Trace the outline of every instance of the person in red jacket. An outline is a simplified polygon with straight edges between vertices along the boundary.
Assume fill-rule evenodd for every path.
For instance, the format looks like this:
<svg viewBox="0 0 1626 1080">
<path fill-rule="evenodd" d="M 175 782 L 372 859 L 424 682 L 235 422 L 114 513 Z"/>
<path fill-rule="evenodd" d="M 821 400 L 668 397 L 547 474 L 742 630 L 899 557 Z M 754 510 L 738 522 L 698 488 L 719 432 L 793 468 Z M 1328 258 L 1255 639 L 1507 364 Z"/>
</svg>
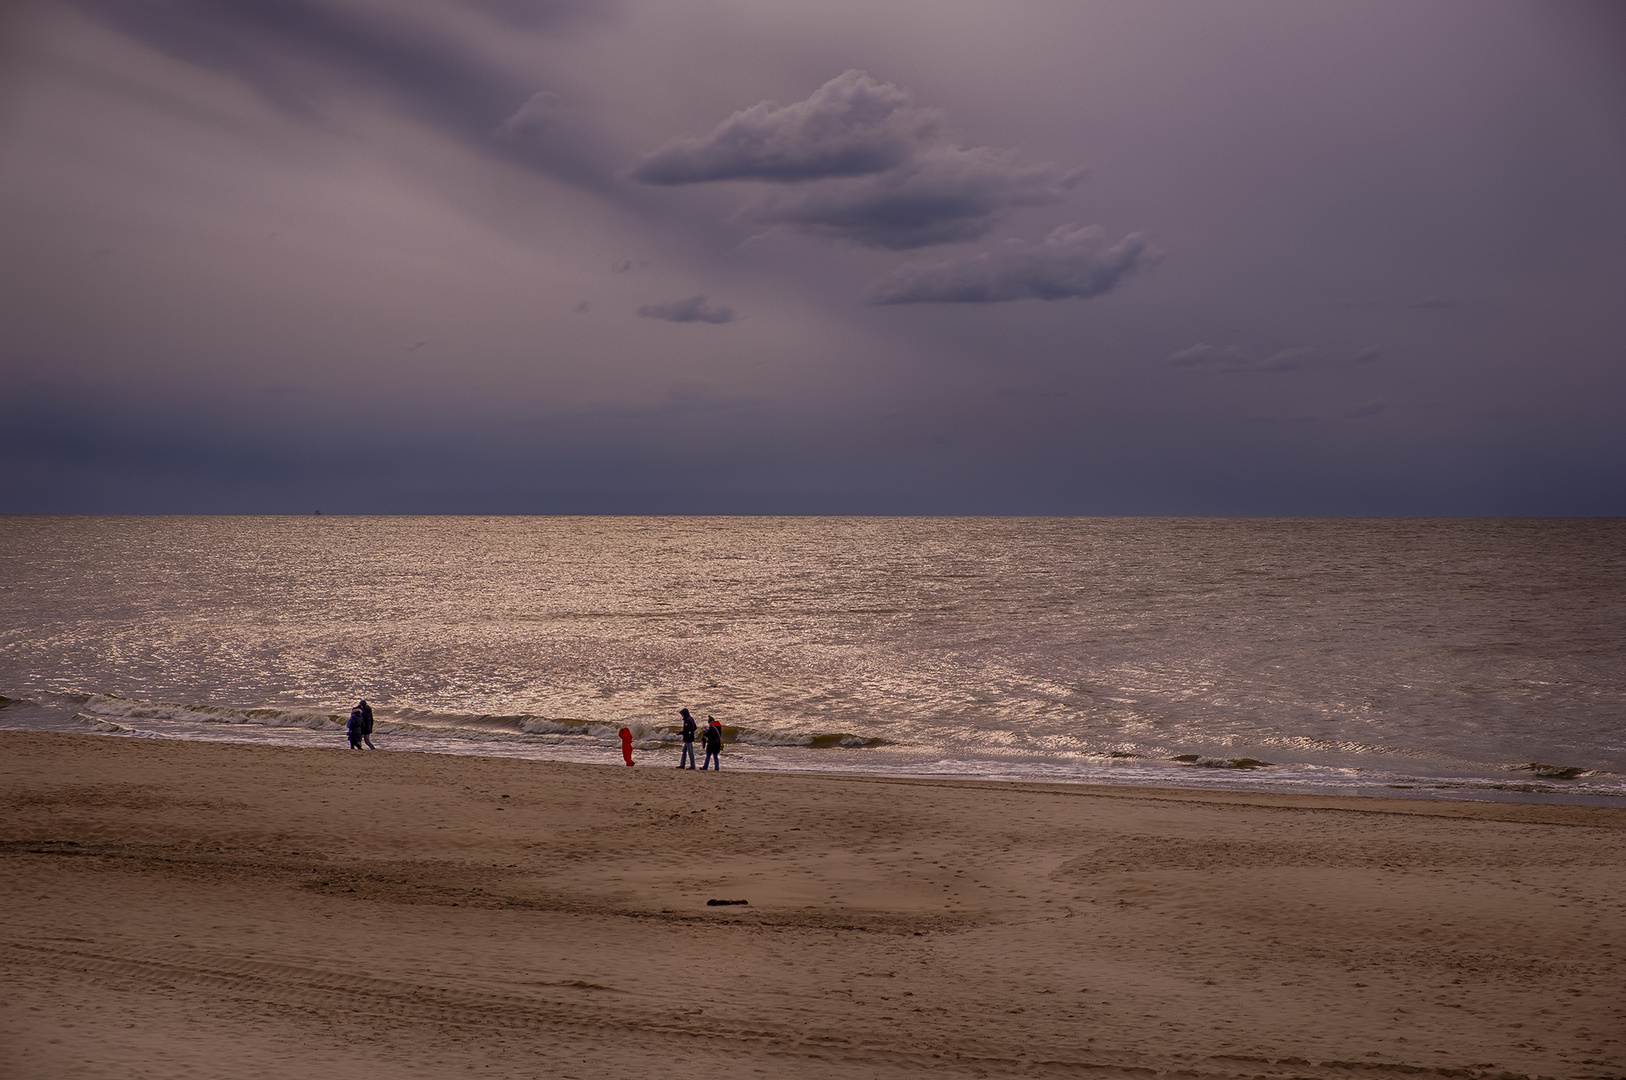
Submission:
<svg viewBox="0 0 1626 1080">
<path fill-rule="evenodd" d="M 632 754 L 632 734 L 629 727 L 622 727 L 619 732 L 622 745 L 622 752 L 625 763 L 628 767 L 634 765 Z"/>
<path fill-rule="evenodd" d="M 700 771 L 706 771 L 708 767 L 715 766 L 716 771 L 721 771 L 720 754 L 722 743 L 722 728 L 719 722 L 708 716 L 708 722 L 702 736 L 705 752 L 705 757 Z"/>
</svg>

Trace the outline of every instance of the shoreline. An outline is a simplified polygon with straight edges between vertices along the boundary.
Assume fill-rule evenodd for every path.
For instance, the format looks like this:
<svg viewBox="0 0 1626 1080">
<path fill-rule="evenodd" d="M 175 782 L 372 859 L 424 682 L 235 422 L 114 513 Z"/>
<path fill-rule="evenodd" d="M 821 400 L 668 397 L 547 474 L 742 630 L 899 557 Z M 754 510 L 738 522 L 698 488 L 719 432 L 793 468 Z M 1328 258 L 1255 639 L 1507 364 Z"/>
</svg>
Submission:
<svg viewBox="0 0 1626 1080">
<path fill-rule="evenodd" d="M 0 731 L 0 890 L 9 918 L 0 935 L 0 1065 L 8 1076 L 325 1075 L 430 1077 L 489 1066 L 500 1076 L 694 1076 L 1129 1075 L 1275 1078 L 1373 1076 L 1626 1078 L 1626 809 L 965 779 L 729 771 L 721 774 L 404 752 L 361 754 L 289 747 Z"/>
<path fill-rule="evenodd" d="M 733 744 L 726 753 L 753 771 L 813 775 L 937 779 L 1208 791 L 1231 791 L 1419 801 L 1505 802 L 1510 804 L 1567 805 L 1626 809 L 1626 790 L 1567 790 L 1558 784 L 1585 786 L 1589 777 L 1615 775 L 1582 771 L 1557 779 L 1537 773 L 1523 779 L 1516 775 L 1538 766 L 1506 767 L 1507 776 L 1465 774 L 1432 776 L 1376 773 L 1338 782 L 1304 773 L 1319 766 L 1251 761 L 1248 766 L 1201 765 L 1163 758 L 1109 765 L 1076 765 L 1078 776 L 1056 776 L 1063 766 L 1034 763 L 1013 767 L 997 759 L 966 759 L 963 772 L 878 766 L 807 767 L 805 763 L 774 761 L 768 757 L 805 754 L 807 749 L 793 744 Z M 75 731 L 58 726 L 0 727 L 0 731 L 27 731 L 229 744 L 326 748 L 344 741 L 336 713 L 332 731 L 317 731 L 305 725 L 273 726 L 216 721 L 222 732 L 148 731 L 144 728 L 169 723 L 169 717 L 140 714 L 120 722 L 94 715 L 87 720 L 103 730 Z M 595 764 L 616 761 L 619 751 L 613 740 L 587 749 L 567 743 L 547 743 L 532 747 L 503 741 L 472 749 L 462 740 L 485 729 L 409 725 L 411 733 L 393 730 L 399 722 L 385 717 L 379 749 L 457 756 Z M 634 744 L 638 756 L 677 754 L 676 738 Z M 814 755 L 880 753 L 865 747 L 815 750 Z M 1139 773 L 1119 779 L 1110 774 L 1121 770 Z"/>
</svg>

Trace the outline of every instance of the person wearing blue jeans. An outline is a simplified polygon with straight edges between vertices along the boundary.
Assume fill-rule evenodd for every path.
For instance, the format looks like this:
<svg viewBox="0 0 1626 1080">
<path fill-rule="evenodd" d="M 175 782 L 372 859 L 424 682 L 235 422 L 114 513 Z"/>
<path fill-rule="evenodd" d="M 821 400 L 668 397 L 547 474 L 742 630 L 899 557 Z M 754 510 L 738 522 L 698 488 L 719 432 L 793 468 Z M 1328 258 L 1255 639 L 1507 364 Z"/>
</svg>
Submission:
<svg viewBox="0 0 1626 1080">
<path fill-rule="evenodd" d="M 679 769 L 686 767 L 691 770 L 695 769 L 694 744 L 697 729 L 697 725 L 687 708 L 683 708 L 679 711 L 682 718 L 682 738 L 683 742 Z"/>
<path fill-rule="evenodd" d="M 720 758 L 720 753 L 722 742 L 722 732 L 721 725 L 713 718 L 708 716 L 708 723 L 703 735 L 703 742 L 705 750 L 705 755 L 701 772 L 714 765 L 717 771 L 721 771 Z"/>
</svg>

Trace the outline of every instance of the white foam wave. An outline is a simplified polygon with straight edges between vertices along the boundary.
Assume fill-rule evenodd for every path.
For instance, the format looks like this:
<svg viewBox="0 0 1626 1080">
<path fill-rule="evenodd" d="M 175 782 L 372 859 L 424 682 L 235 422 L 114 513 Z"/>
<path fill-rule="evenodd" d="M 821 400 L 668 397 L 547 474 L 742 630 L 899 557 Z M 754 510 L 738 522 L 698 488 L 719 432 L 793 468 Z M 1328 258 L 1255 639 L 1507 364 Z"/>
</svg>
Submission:
<svg viewBox="0 0 1626 1080">
<path fill-rule="evenodd" d="M 94 718 L 106 720 L 151 720 L 208 724 L 255 725 L 265 727 L 300 728 L 329 731 L 343 729 L 345 719 L 339 715 L 311 710 L 254 707 L 248 708 L 202 704 L 136 701 L 111 695 L 95 695 L 84 704 L 83 713 Z"/>
</svg>

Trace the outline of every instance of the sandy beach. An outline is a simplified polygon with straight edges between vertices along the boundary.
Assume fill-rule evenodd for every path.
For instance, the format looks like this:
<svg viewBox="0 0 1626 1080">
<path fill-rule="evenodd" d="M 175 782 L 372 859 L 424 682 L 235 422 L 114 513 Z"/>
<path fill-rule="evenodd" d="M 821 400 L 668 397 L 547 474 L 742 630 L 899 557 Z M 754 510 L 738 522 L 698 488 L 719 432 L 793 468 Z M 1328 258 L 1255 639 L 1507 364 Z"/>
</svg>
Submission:
<svg viewBox="0 0 1626 1080">
<path fill-rule="evenodd" d="M 674 756 L 646 755 L 640 768 L 0 732 L 0 894 L 0 1073 L 7 1077 L 742 1077 L 1047 1076 L 1600 1078 L 1626 1075 L 1626 810 L 749 773 L 677 773 Z"/>
</svg>

